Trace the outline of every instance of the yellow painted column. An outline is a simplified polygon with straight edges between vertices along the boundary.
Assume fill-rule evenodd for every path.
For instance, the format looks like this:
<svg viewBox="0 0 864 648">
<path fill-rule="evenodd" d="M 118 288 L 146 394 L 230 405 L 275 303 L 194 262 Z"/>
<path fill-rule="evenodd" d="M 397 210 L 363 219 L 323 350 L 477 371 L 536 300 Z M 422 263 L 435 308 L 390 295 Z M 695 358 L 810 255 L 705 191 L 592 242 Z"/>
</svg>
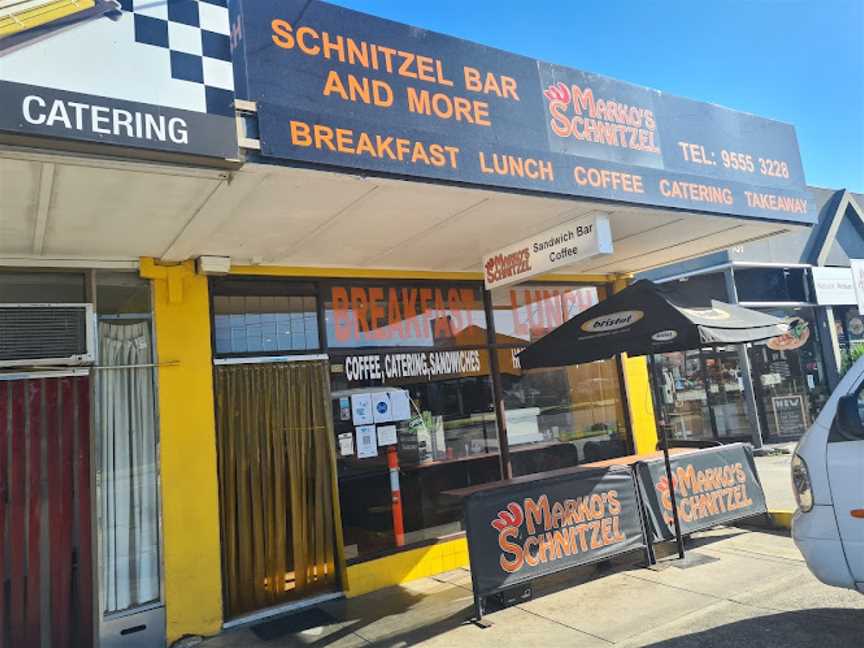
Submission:
<svg viewBox="0 0 864 648">
<path fill-rule="evenodd" d="M 216 445 L 208 289 L 206 277 L 197 275 L 191 262 L 173 266 L 159 266 L 150 259 L 141 259 L 141 276 L 152 280 L 154 299 L 154 317 L 159 367 L 158 373 L 165 594 L 168 644 L 185 635 L 212 635 L 221 631 L 222 616 L 221 560 Z"/>
<path fill-rule="evenodd" d="M 623 353 L 622 358 L 622 369 L 627 397 L 634 444 L 636 454 L 646 454 L 655 452 L 657 448 L 658 436 L 650 384 L 647 359 L 643 356 L 637 357 L 629 357 Z M 621 278 L 613 282 L 613 292 L 617 293 L 630 283 L 630 278 Z"/>
</svg>

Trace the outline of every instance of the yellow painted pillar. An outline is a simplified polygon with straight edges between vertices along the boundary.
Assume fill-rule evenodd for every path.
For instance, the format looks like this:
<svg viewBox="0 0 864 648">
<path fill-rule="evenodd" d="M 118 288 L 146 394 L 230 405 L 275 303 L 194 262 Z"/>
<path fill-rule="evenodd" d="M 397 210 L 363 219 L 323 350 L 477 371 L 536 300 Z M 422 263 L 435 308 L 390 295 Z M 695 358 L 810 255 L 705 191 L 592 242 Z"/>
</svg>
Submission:
<svg viewBox="0 0 864 648">
<path fill-rule="evenodd" d="M 222 611 L 221 559 L 216 445 L 208 289 L 206 277 L 197 275 L 191 262 L 173 266 L 159 266 L 150 259 L 141 259 L 141 276 L 152 280 L 154 299 L 154 317 L 159 367 L 158 373 L 165 594 L 168 644 L 185 635 L 212 635 L 221 631 Z"/>
<path fill-rule="evenodd" d="M 643 356 L 637 357 L 629 357 L 625 354 L 621 355 L 622 369 L 627 397 L 634 444 L 636 454 L 646 454 L 655 452 L 657 448 L 658 436 L 650 384 L 647 359 Z M 615 294 L 627 286 L 630 282 L 630 278 L 619 278 L 614 281 L 612 287 Z"/>
</svg>

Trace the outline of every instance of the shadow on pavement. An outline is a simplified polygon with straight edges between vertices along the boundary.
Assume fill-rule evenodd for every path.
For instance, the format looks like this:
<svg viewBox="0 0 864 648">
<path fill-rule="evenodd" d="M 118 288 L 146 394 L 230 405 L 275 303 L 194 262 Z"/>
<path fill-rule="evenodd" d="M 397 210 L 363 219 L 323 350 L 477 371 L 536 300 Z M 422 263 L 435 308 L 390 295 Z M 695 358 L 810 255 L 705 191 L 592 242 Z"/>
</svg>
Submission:
<svg viewBox="0 0 864 648">
<path fill-rule="evenodd" d="M 643 648 L 726 648 L 740 647 L 777 648 L 848 647 L 864 645 L 864 610 L 841 608 L 815 608 L 755 617 L 722 625 L 709 629 L 651 643 L 638 643 Z"/>
</svg>

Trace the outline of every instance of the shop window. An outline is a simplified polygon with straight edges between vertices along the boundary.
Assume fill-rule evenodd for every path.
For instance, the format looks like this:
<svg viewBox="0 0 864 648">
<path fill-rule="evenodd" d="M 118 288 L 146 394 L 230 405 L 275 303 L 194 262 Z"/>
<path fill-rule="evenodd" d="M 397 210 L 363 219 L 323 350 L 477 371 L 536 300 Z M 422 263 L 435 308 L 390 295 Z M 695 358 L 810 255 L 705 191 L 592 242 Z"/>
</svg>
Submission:
<svg viewBox="0 0 864 648">
<path fill-rule="evenodd" d="M 803 268 L 744 268 L 735 270 L 735 282 L 739 302 L 809 302 L 805 285 L 805 274 Z"/>
<path fill-rule="evenodd" d="M 616 359 L 557 368 L 509 372 L 502 368 L 502 379 L 508 439 L 514 476 L 546 471 L 629 454 L 628 439 L 616 362 Z"/>
<path fill-rule="evenodd" d="M 228 279 L 213 281 L 214 344 L 216 356 L 245 355 L 275 355 L 281 353 L 299 353 L 319 350 L 318 304 L 314 285 L 271 281 L 248 281 Z"/>
<path fill-rule="evenodd" d="M 367 283 L 347 282 L 327 284 L 324 288 L 326 337 L 330 349 L 386 347 L 444 348 L 483 345 L 487 343 L 485 316 L 481 291 L 478 285 L 459 284 L 391 282 L 387 283 Z"/>
<path fill-rule="evenodd" d="M 0 302 L 5 303 L 81 303 L 87 301 L 86 280 L 85 274 L 81 272 L 38 272 L 2 271 L 0 275 Z"/>
<path fill-rule="evenodd" d="M 864 352 L 864 319 L 856 306 L 833 306 L 835 329 L 841 356 L 841 375 L 845 373 Z"/>
<path fill-rule="evenodd" d="M 814 308 L 770 309 L 763 311 L 790 321 L 790 332 L 783 336 L 751 345 L 749 350 L 752 366 L 752 372 L 764 435 L 769 438 L 788 437 L 801 437 L 827 401 L 829 394 L 820 350 L 819 331 L 816 325 Z"/>
<path fill-rule="evenodd" d="M 492 291 L 493 307 L 497 344 L 526 344 L 536 340 L 598 302 L 599 298 L 598 288 L 594 286 L 525 284 L 517 286 L 497 289 Z"/>
<path fill-rule="evenodd" d="M 158 432 L 156 400 L 155 350 L 153 343 L 149 282 L 133 274 L 98 271 L 96 275 L 97 346 L 98 350 L 95 392 L 95 443 L 97 462 L 97 517 L 99 533 L 100 600 L 102 613 L 107 616 L 153 604 L 160 599 L 161 579 Z"/>
<path fill-rule="evenodd" d="M 394 530 L 391 484 L 388 468 L 388 452 L 394 452 L 398 461 L 405 546 L 443 537 L 462 531 L 462 504 L 456 499 L 445 495 L 447 491 L 500 479 L 496 421 L 487 350 L 478 349 L 409 352 L 391 350 L 374 354 L 331 356 L 333 415 L 337 444 L 337 459 L 344 538 L 347 559 L 366 559 L 399 546 Z M 380 398 L 383 393 L 393 402 L 395 420 L 358 424 L 363 419 L 355 419 L 356 402 Z"/>
</svg>

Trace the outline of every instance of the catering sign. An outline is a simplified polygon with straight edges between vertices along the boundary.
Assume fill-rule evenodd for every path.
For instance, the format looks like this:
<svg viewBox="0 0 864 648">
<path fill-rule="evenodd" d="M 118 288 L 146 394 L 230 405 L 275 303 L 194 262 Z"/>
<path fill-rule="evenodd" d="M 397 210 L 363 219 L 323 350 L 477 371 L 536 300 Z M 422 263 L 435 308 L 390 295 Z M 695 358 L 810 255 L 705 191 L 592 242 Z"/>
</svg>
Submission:
<svg viewBox="0 0 864 648">
<path fill-rule="evenodd" d="M 597 215 L 568 222 L 484 256 L 483 263 L 485 288 L 489 290 L 522 281 L 532 276 L 550 272 L 602 254 L 611 254 L 613 250 L 611 231 L 607 215 Z"/>
<path fill-rule="evenodd" d="M 241 0 L 231 4 L 238 97 L 255 102 L 262 157 L 406 176 L 728 214 L 795 223 L 815 223 L 816 211 L 807 190 L 793 126 L 529 58 L 316 1 L 298 0 Z"/>
<path fill-rule="evenodd" d="M 642 525 L 634 477 L 629 469 L 614 467 L 608 470 L 571 470 L 512 483 L 504 486 L 478 490 L 466 497 L 464 507 L 472 577 L 476 594 L 485 596 L 539 577 L 607 558 L 645 546 L 646 540 Z"/>
<path fill-rule="evenodd" d="M 758 478 L 752 452 L 749 447 L 742 444 L 732 444 L 721 447 L 705 449 L 671 457 L 674 490 L 682 533 L 686 534 L 767 512 L 764 492 Z M 635 470 L 656 541 L 669 540 L 675 538 L 670 487 L 663 458 L 636 463 Z"/>
<path fill-rule="evenodd" d="M 55 138 L 220 158 L 238 158 L 233 107 L 233 71 L 230 52 L 228 10 L 224 2 L 154 0 L 146 2 L 127 0 L 30 0 L 26 2 L 0 2 L 0 133 Z"/>
<path fill-rule="evenodd" d="M 852 305 L 857 304 L 852 272 L 850 268 L 838 267 L 812 267 L 812 274 L 817 304 L 822 305 Z"/>
</svg>

